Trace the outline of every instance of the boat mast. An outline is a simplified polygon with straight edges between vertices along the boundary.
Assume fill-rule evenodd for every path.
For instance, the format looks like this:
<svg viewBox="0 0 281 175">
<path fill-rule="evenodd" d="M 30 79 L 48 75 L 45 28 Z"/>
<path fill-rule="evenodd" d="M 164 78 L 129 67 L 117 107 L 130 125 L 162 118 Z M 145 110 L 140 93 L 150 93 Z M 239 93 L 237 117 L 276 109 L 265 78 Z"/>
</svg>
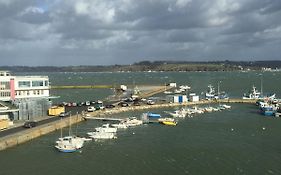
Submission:
<svg viewBox="0 0 281 175">
<path fill-rule="evenodd" d="M 62 138 L 62 126 L 61 126 L 61 130 L 60 135 L 61 135 L 60 138 Z M 61 125 L 62 125 L 62 116 L 61 118 Z"/>
<path fill-rule="evenodd" d="M 69 122 L 69 137 L 71 134 L 71 113 L 70 111 Z"/>
<path fill-rule="evenodd" d="M 77 136 L 78 124 L 78 114 L 79 114 L 77 110 L 77 112 L 76 125 L 75 135 Z"/>
<path fill-rule="evenodd" d="M 260 74 L 261 76 L 261 81 L 260 79 L 261 83 L 261 94 L 259 95 L 263 96 L 263 81 L 262 74 Z"/>
<path fill-rule="evenodd" d="M 219 86 L 221 82 L 222 81 L 218 81 L 218 101 L 220 106 L 220 86 Z"/>
</svg>

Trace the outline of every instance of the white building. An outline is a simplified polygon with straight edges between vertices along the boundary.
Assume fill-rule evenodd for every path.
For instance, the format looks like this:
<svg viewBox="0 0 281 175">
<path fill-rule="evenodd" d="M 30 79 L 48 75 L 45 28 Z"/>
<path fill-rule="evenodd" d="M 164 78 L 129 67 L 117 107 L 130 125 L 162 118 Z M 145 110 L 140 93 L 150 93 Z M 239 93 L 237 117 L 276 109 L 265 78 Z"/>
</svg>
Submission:
<svg viewBox="0 0 281 175">
<path fill-rule="evenodd" d="M 9 72 L 5 71 L 0 71 L 0 100 L 3 101 L 12 101 L 17 99 L 30 98 L 46 97 L 47 99 L 49 96 L 49 88 L 50 90 L 49 82 L 49 78 L 46 76 L 11 76 Z"/>
<path fill-rule="evenodd" d="M 8 104 L 9 102 L 19 109 L 18 113 L 14 113 L 12 118 L 20 120 L 23 119 L 33 119 L 41 116 L 45 116 L 47 110 L 51 104 L 49 100 L 49 91 L 50 89 L 48 76 L 13 76 L 7 71 L 0 71 L 0 102 Z"/>
</svg>

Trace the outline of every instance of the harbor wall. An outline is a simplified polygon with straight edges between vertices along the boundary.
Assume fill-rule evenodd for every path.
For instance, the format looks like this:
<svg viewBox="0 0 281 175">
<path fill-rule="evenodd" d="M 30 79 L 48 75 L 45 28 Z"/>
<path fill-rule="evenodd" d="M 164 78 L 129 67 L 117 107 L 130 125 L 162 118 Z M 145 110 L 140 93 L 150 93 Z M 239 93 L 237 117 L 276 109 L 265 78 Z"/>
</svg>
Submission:
<svg viewBox="0 0 281 175">
<path fill-rule="evenodd" d="M 72 116 L 70 120 L 69 116 L 68 118 L 63 118 L 60 120 L 48 123 L 43 125 L 37 126 L 33 128 L 27 129 L 23 131 L 7 136 L 0 138 L 0 150 L 2 150 L 21 144 L 36 138 L 47 134 L 54 131 L 61 129 L 61 128 L 69 126 L 70 123 L 73 124 L 80 122 L 84 120 L 82 116 L 80 115 L 76 116 Z"/>
<path fill-rule="evenodd" d="M 34 128 L 24 130 L 24 131 L 0 138 L 0 150 L 2 150 L 21 144 L 36 138 L 47 134 L 54 131 L 61 129 L 61 128 L 69 126 L 69 124 L 74 124 L 79 122 L 84 121 L 84 119 L 82 115 L 76 115 L 78 116 L 73 116 L 69 118 L 69 117 L 42 125 L 34 127 Z M 169 103 L 149 105 L 138 106 L 124 107 L 118 107 L 111 109 L 101 110 L 89 113 L 91 116 L 96 117 L 109 115 L 118 113 L 131 111 L 138 110 L 152 109 L 159 108 L 163 108 L 181 106 L 188 106 L 205 104 L 218 103 L 218 102 L 219 101 L 214 101 L 204 100 L 202 101 L 195 102 L 177 103 Z M 227 99 L 229 100 L 220 100 L 219 102 L 226 103 L 253 103 L 257 102 L 254 100 L 232 99 Z"/>
</svg>

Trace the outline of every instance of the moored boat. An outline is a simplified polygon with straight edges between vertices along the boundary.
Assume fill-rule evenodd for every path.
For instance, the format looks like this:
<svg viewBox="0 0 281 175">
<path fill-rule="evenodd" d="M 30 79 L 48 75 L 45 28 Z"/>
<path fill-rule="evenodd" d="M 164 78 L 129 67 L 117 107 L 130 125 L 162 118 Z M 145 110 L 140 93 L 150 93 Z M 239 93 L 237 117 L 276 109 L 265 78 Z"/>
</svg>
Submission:
<svg viewBox="0 0 281 175">
<path fill-rule="evenodd" d="M 90 132 L 86 133 L 90 136 L 89 137 L 96 139 L 112 139 L 117 138 L 116 133 L 108 132 L 102 132 L 96 131 L 94 132 Z"/>
<path fill-rule="evenodd" d="M 170 126 L 176 126 L 177 124 L 177 122 L 173 121 L 162 121 L 162 124 Z"/>
<path fill-rule="evenodd" d="M 261 93 L 257 90 L 255 86 L 253 86 L 251 92 L 248 94 L 244 93 L 242 98 L 245 99 L 261 99 L 262 97 L 261 98 Z"/>
<path fill-rule="evenodd" d="M 99 132 L 103 132 L 116 133 L 117 132 L 117 128 L 115 127 L 111 127 L 110 124 L 106 123 L 108 124 L 104 124 L 100 127 L 96 127 L 95 130 Z"/>
<path fill-rule="evenodd" d="M 141 120 L 139 120 L 135 117 L 129 117 L 131 118 L 127 118 L 121 122 L 123 122 L 123 123 L 130 127 L 133 126 L 142 125 L 143 123 L 143 121 Z"/>
<path fill-rule="evenodd" d="M 61 152 L 63 152 L 68 153 L 77 151 L 77 150 L 82 148 L 84 144 L 84 140 L 85 141 L 83 138 L 75 136 L 67 136 L 59 138 L 56 142 L 55 148 L 56 148 Z"/>
</svg>

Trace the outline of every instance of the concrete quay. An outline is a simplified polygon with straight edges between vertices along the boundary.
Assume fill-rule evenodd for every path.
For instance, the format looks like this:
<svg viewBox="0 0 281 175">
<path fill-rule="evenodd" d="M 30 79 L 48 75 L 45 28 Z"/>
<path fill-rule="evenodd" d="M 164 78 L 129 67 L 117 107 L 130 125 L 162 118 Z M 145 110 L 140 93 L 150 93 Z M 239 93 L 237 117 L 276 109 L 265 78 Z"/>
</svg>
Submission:
<svg viewBox="0 0 281 175">
<path fill-rule="evenodd" d="M 84 119 L 81 115 L 76 116 L 75 114 L 75 116 L 67 117 L 68 118 L 63 118 L 60 120 L 48 123 L 43 125 L 37 126 L 33 128 L 27 129 L 21 132 L 20 132 L 10 135 L 0 138 L 0 151 L 26 142 L 36 138 L 47 134 L 54 131 L 61 129 L 61 128 L 69 126 L 70 122 L 72 124 L 74 124 L 85 120 Z"/>
<path fill-rule="evenodd" d="M 203 100 L 196 102 L 177 103 L 168 103 L 149 105 L 134 106 L 124 107 L 118 107 L 111 109 L 107 109 L 99 111 L 94 111 L 87 114 L 93 117 L 103 117 L 108 115 L 115 114 L 123 112 L 127 112 L 131 111 L 140 110 L 152 109 L 161 108 L 165 108 L 181 106 L 186 106 L 201 105 L 205 104 L 224 103 L 248 103 L 252 104 L 256 103 L 256 100 L 236 99 L 227 99 L 223 100 L 218 100 L 220 101 L 214 100 Z"/>
<path fill-rule="evenodd" d="M 21 144 L 36 138 L 47 134 L 54 131 L 61 129 L 61 128 L 69 126 L 70 124 L 74 124 L 85 120 L 83 115 L 76 115 L 71 117 L 63 118 L 60 120 L 52 122 L 29 129 L 24 130 L 24 131 L 0 138 L 0 150 L 4 150 L 11 147 Z M 110 116 L 108 115 L 119 113 L 138 110 L 146 110 L 158 108 L 163 108 L 181 106 L 188 106 L 219 103 L 217 102 L 219 101 L 202 100 L 202 101 L 195 102 L 177 103 L 168 103 L 149 105 L 134 106 L 126 107 L 117 107 L 112 109 L 108 109 L 96 111 L 87 114 L 91 116 L 92 117 L 97 117 L 110 118 Z M 256 102 L 256 100 L 233 99 L 229 99 L 227 100 L 221 100 L 218 102 L 224 103 L 252 103 L 252 104 Z"/>
</svg>

